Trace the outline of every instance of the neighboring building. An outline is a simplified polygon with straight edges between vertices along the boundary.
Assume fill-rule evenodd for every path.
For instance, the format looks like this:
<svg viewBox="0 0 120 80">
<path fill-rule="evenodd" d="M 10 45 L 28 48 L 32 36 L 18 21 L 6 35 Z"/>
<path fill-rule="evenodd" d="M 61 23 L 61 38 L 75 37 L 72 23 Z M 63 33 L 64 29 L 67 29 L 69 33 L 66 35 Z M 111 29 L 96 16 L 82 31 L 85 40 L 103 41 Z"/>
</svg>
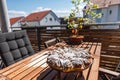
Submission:
<svg viewBox="0 0 120 80">
<path fill-rule="evenodd" d="M 60 17 L 59 20 L 60 20 L 60 24 L 67 24 L 68 21 L 66 20 L 62 17 Z"/>
<path fill-rule="evenodd" d="M 99 9 L 98 9 L 94 11 L 98 12 L 102 14 L 102 18 L 100 19 L 96 19 L 96 22 L 100 23 L 101 21 L 101 23 L 104 22 L 120 22 L 120 0 L 91 0 L 91 2 L 99 5 Z M 111 26 L 107 26 L 102 28 L 110 28 L 108 29 L 113 28 L 119 28 L 119 26 L 113 26 L 115 27 Z"/>
<path fill-rule="evenodd" d="M 40 26 L 45 25 L 43 26 L 52 25 L 60 25 L 60 23 L 59 19 L 56 15 L 55 13 L 50 10 L 45 11 L 37 12 L 29 14 L 26 18 L 21 21 L 22 24 L 27 23 L 28 26 Z"/>
<path fill-rule="evenodd" d="M 20 22 L 25 18 L 23 16 L 21 17 L 10 18 L 10 21 L 11 27 L 21 27 L 21 23 Z M 17 29 L 19 30 L 20 28 L 12 28 L 16 30 Z"/>
<path fill-rule="evenodd" d="M 21 25 L 20 21 L 21 22 L 24 18 L 23 16 L 21 17 L 10 18 L 10 21 L 11 27 L 20 27 Z"/>
</svg>

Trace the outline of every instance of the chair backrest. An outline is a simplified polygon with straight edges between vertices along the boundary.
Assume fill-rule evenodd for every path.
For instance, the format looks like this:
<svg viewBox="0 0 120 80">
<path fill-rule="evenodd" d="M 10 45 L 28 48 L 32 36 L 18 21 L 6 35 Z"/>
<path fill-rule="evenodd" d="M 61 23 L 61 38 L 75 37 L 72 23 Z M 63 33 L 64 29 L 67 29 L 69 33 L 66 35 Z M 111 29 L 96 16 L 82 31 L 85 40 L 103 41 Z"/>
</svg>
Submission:
<svg viewBox="0 0 120 80">
<path fill-rule="evenodd" d="M 26 32 L 25 30 L 21 30 L 23 31 L 12 32 L 4 33 L 0 33 L 0 54 L 3 61 L 6 66 L 8 66 L 27 57 L 33 54 L 34 52 L 33 48 L 32 47 Z"/>
<path fill-rule="evenodd" d="M 45 48 L 49 48 L 47 47 L 54 45 L 59 42 L 60 42 L 60 41 L 59 37 L 55 38 L 54 38 L 44 42 L 44 43 Z"/>
</svg>

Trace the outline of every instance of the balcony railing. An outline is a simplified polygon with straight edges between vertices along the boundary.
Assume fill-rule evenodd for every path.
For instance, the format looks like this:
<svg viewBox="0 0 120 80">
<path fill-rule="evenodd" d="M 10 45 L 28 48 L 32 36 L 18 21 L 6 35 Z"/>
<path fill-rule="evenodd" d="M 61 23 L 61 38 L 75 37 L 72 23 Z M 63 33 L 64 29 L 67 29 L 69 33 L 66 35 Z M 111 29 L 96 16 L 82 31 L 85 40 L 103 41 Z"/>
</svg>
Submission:
<svg viewBox="0 0 120 80">
<path fill-rule="evenodd" d="M 84 35 L 84 41 L 95 42 L 101 42 L 102 44 L 101 58 L 100 65 L 101 67 L 108 68 L 112 70 L 114 70 L 117 64 L 120 60 L 120 31 L 120 23 L 101 23 L 97 24 L 85 24 L 83 25 L 87 28 L 80 30 L 79 31 L 79 35 Z M 71 34 L 71 30 L 66 28 L 66 25 L 59 25 L 57 26 L 47 26 L 31 27 L 22 27 L 23 30 L 27 30 L 28 35 L 31 41 L 32 45 L 34 49 L 34 50 L 38 51 L 43 49 L 45 48 L 43 44 L 46 41 L 55 37 L 60 37 L 60 39 L 64 40 L 68 38 Z M 105 26 L 112 26 L 111 28 L 114 26 L 117 26 L 117 28 L 112 29 L 105 29 Z M 93 26 L 97 28 L 99 27 L 99 29 L 91 29 L 90 30 L 91 26 Z"/>
</svg>

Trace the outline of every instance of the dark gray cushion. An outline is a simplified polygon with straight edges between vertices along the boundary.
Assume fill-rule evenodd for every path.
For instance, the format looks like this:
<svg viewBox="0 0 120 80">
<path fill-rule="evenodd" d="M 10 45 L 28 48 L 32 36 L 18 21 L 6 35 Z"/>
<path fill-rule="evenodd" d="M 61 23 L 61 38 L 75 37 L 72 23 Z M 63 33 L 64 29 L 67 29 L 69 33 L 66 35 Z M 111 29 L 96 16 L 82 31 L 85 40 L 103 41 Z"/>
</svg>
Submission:
<svg viewBox="0 0 120 80">
<path fill-rule="evenodd" d="M 22 56 L 19 50 L 20 49 L 16 49 L 12 51 L 11 52 L 14 58 L 14 60 L 19 59 L 19 58 L 22 59 Z"/>
<path fill-rule="evenodd" d="M 26 47 L 28 45 L 30 45 L 30 41 L 29 41 L 28 37 L 24 37 L 23 39 L 25 43 Z"/>
<path fill-rule="evenodd" d="M 11 33 L 7 34 L 9 33 L 5 33 L 6 41 L 16 40 L 15 39 L 15 35 L 12 31 Z"/>
<path fill-rule="evenodd" d="M 1 54 L 6 53 L 4 52 L 9 52 L 10 50 L 9 46 L 7 42 L 4 42 L 0 43 L 0 50 Z"/>
<path fill-rule="evenodd" d="M 7 41 L 6 40 L 5 36 L 1 33 L 0 34 L 0 43 L 3 42 Z"/>
<path fill-rule="evenodd" d="M 26 47 L 23 47 L 19 49 L 22 56 L 24 56 L 29 55 L 27 50 Z"/>
<path fill-rule="evenodd" d="M 34 52 L 34 51 L 31 45 L 30 45 L 26 46 L 26 47 L 28 51 L 28 54 L 32 55 Z"/>
<path fill-rule="evenodd" d="M 20 31 L 16 33 L 15 34 L 16 39 L 20 39 L 26 37 L 28 37 L 26 31 Z"/>
<path fill-rule="evenodd" d="M 22 40 L 24 39 L 17 39 L 16 41 L 19 48 L 26 46 L 25 45 L 24 41 Z"/>
<path fill-rule="evenodd" d="M 18 46 L 15 40 L 11 40 L 13 41 L 8 41 L 9 48 L 12 49 L 10 50 L 18 49 Z"/>
<path fill-rule="evenodd" d="M 13 56 L 11 52 L 5 52 L 7 53 L 3 53 L 2 56 L 3 58 L 4 56 L 3 61 L 4 63 L 5 61 L 6 65 L 9 65 L 15 63 Z"/>
<path fill-rule="evenodd" d="M 33 54 L 34 52 L 33 48 L 32 47 L 26 32 L 25 30 L 21 31 L 7 33 L 0 33 L 0 50 L 1 56 L 3 60 L 3 61 L 6 65 L 7 66 L 12 64 L 25 58 Z"/>
</svg>

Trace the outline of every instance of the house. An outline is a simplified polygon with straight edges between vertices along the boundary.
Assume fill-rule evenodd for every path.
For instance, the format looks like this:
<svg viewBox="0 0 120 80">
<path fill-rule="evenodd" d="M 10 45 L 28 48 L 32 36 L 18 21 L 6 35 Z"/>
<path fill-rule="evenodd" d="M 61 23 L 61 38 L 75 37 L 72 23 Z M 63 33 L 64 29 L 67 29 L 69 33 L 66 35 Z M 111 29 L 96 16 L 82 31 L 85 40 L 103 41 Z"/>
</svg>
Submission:
<svg viewBox="0 0 120 80">
<path fill-rule="evenodd" d="M 60 17 L 59 20 L 60 20 L 60 24 L 67 24 L 68 21 L 63 18 L 65 17 Z"/>
<path fill-rule="evenodd" d="M 10 18 L 10 21 L 11 27 L 20 27 L 21 26 L 20 22 L 24 19 L 23 15 L 22 17 L 18 17 Z"/>
<path fill-rule="evenodd" d="M 96 19 L 96 22 L 100 23 L 105 22 L 120 22 L 120 0 L 91 0 L 91 2 L 99 5 L 99 8 L 94 11 L 99 12 L 102 14 L 102 18 L 100 19 Z M 114 29 L 119 28 L 119 25 L 115 25 L 113 26 L 107 26 L 102 28 L 107 28 L 111 29 L 116 28 Z"/>
<path fill-rule="evenodd" d="M 28 25 L 26 26 L 40 26 L 45 25 L 43 26 L 52 25 L 60 25 L 60 23 L 59 19 L 53 11 L 49 10 L 46 11 L 36 12 L 29 14 L 26 18 L 21 21 L 22 24 L 24 24 L 24 23 Z"/>
<path fill-rule="evenodd" d="M 22 15 L 21 17 L 18 17 L 10 18 L 11 29 L 13 27 L 21 27 L 21 23 L 20 23 L 24 18 Z M 19 30 L 21 28 L 14 28 L 15 30 L 18 29 Z"/>
</svg>

